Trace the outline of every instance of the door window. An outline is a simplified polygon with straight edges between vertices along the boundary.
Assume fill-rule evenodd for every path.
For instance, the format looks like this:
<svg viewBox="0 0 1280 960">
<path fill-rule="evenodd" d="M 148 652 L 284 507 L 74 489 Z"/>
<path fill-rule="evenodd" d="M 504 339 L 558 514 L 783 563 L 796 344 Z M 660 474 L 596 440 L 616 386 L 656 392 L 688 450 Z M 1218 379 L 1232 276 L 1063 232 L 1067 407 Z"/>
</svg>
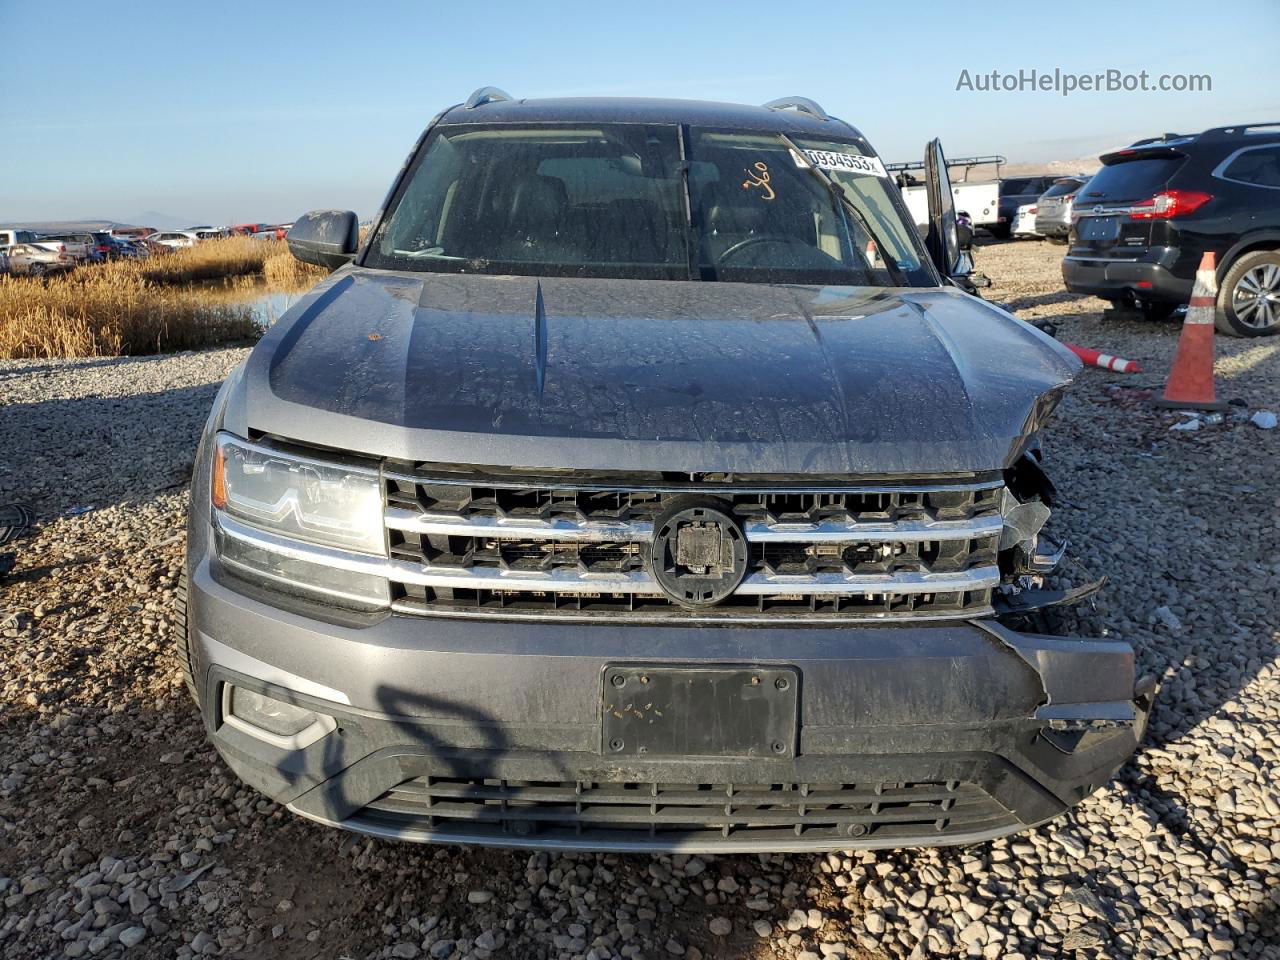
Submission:
<svg viewBox="0 0 1280 960">
<path fill-rule="evenodd" d="M 1250 148 L 1237 152 L 1224 163 L 1221 173 L 1214 171 L 1221 178 L 1253 185 L 1280 189 L 1280 144 L 1270 146 Z"/>
</svg>

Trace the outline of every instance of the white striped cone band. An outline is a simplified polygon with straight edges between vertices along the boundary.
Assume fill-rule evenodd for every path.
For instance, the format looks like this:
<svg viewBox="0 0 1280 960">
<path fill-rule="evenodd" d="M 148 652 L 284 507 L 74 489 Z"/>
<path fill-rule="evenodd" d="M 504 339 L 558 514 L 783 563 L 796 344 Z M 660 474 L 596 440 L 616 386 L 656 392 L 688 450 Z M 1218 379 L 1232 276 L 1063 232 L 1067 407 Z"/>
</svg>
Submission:
<svg viewBox="0 0 1280 960">
<path fill-rule="evenodd" d="M 1105 369 L 1111 370 L 1115 372 L 1127 373 L 1131 372 L 1131 368 L 1137 366 L 1136 362 L 1104 353 L 1100 353 L 1097 358 L 1096 365 Z"/>
<path fill-rule="evenodd" d="M 1188 324 L 1213 324 L 1216 307 L 1217 284 L 1215 271 L 1211 269 L 1198 269 L 1186 317 L 1184 322 Z"/>
</svg>

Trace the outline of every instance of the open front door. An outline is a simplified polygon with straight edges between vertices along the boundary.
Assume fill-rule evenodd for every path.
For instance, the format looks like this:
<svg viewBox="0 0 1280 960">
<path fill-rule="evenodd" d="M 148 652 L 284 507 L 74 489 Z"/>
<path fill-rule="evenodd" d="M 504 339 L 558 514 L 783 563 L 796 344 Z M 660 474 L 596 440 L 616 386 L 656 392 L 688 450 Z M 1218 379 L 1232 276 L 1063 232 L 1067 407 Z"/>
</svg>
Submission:
<svg viewBox="0 0 1280 960">
<path fill-rule="evenodd" d="M 934 139 L 927 145 L 924 161 L 929 211 L 929 229 L 926 239 L 926 246 L 935 265 L 942 274 L 948 277 L 956 276 L 961 266 L 961 254 L 955 205 L 945 157 L 939 139 Z"/>
</svg>

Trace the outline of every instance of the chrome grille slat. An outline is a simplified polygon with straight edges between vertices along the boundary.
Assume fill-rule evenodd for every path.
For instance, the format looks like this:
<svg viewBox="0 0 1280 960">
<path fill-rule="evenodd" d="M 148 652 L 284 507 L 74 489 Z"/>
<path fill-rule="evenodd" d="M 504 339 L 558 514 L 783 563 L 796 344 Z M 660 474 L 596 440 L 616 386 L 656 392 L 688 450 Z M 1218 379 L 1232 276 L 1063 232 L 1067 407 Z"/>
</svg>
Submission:
<svg viewBox="0 0 1280 960">
<path fill-rule="evenodd" d="M 890 574 L 857 576 L 832 573 L 789 575 L 772 575 L 760 572 L 749 574 L 735 592 L 744 595 L 764 595 L 798 593 L 869 593 L 873 594 L 970 591 L 997 586 L 1000 580 L 999 568 L 992 565 L 972 569 L 963 573 L 949 573 L 925 574 L 906 571 Z"/>
<path fill-rule="evenodd" d="M 516 517 L 499 519 L 465 517 L 454 514 L 440 514 L 421 512 L 400 507 L 387 507 L 384 513 L 386 526 L 391 529 L 427 534 L 474 537 L 543 537 L 569 541 L 626 541 L 651 540 L 654 526 L 648 521 L 613 523 L 598 521 L 564 519 L 540 520 Z"/>
<path fill-rule="evenodd" d="M 874 523 L 842 522 L 798 523 L 773 523 L 754 521 L 744 524 L 744 534 L 749 542 L 789 542 L 802 541 L 808 543 L 835 542 L 901 542 L 946 539 L 974 538 L 1000 534 L 1004 520 L 998 515 L 967 520 L 909 521 Z"/>
<path fill-rule="evenodd" d="M 542 571 L 502 571 L 495 568 L 451 568 L 426 566 L 394 559 L 390 565 L 392 578 L 400 582 L 432 587 L 518 591 L 597 592 L 662 595 L 658 585 L 647 573 L 639 572 L 594 573 L 561 569 Z"/>
<path fill-rule="evenodd" d="M 559 540 L 610 541 L 647 541 L 653 538 L 653 524 L 648 521 L 613 523 L 601 521 L 557 519 L 537 520 L 516 517 L 500 519 L 474 518 L 417 511 L 401 507 L 386 507 L 385 521 L 387 528 L 424 534 L 496 538 L 520 536 L 542 536 Z M 965 520 L 910 521 L 867 523 L 834 521 L 791 523 L 748 520 L 742 527 L 747 540 L 754 542 L 873 542 L 973 538 L 1000 534 L 1003 524 L 1001 517 L 995 515 Z"/>
<path fill-rule="evenodd" d="M 395 560 L 390 563 L 391 577 L 400 582 L 435 587 L 496 590 L 629 593 L 659 596 L 663 594 L 654 580 L 645 572 L 596 573 L 558 569 L 543 571 L 503 571 L 492 568 L 446 568 L 416 565 L 407 561 Z M 948 592 L 983 589 L 999 583 L 998 567 L 979 567 L 965 573 L 923 574 L 906 571 L 890 574 L 851 576 L 832 573 L 824 574 L 774 575 L 758 573 L 748 575 L 736 592 L 742 595 L 760 595 L 804 593 L 899 593 Z"/>
</svg>

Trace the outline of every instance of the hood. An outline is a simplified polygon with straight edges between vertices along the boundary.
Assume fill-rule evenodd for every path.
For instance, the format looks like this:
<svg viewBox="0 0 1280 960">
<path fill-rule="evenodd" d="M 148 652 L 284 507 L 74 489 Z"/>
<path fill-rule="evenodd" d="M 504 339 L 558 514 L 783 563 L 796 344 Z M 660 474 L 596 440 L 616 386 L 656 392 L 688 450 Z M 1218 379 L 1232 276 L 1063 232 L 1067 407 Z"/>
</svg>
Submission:
<svg viewBox="0 0 1280 960">
<path fill-rule="evenodd" d="M 925 290 L 399 273 L 348 267 L 326 280 L 283 316 L 253 351 L 228 415 L 229 429 L 260 431 L 295 441 L 378 456 L 443 463 L 628 471 L 879 474 L 931 474 L 995 470 L 1008 465 L 1050 413 L 1062 388 L 1080 368 L 1079 361 L 1053 340 L 993 306 L 949 288 Z"/>
</svg>

